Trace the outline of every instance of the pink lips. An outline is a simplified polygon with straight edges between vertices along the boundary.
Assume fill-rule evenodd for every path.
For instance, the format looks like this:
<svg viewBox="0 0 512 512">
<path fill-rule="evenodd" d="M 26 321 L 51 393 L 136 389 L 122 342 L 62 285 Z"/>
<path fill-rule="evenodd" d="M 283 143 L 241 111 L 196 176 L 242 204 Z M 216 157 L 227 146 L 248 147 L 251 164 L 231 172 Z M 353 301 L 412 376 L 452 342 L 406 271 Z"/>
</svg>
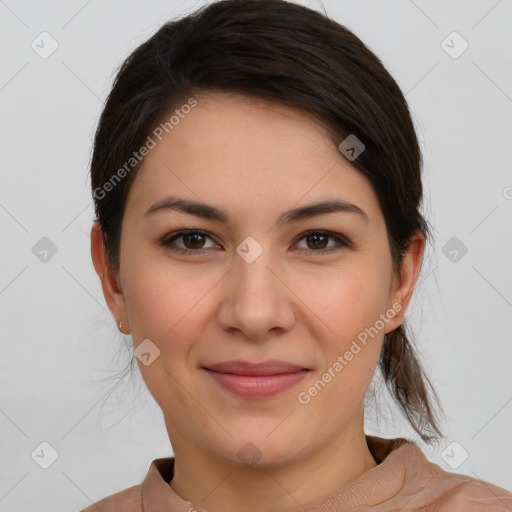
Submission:
<svg viewBox="0 0 512 512">
<path fill-rule="evenodd" d="M 300 381 L 308 373 L 309 369 L 281 361 L 271 360 L 260 363 L 254 363 L 238 360 L 234 360 L 203 367 L 213 378 L 217 383 L 227 390 L 240 396 L 255 398 L 263 398 L 273 396 L 291 387 Z"/>
</svg>

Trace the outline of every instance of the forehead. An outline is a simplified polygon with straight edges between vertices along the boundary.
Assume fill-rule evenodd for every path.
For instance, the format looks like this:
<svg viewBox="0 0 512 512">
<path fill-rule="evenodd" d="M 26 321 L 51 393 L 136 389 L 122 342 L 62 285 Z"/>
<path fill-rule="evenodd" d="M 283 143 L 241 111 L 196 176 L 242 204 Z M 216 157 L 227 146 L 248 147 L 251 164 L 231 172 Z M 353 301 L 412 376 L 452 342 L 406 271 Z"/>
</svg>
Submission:
<svg viewBox="0 0 512 512">
<path fill-rule="evenodd" d="M 175 117 L 172 129 L 164 130 L 160 140 L 154 136 L 155 145 L 145 158 L 129 194 L 130 208 L 149 208 L 153 202 L 168 195 L 179 195 L 212 204 L 222 204 L 224 209 L 261 211 L 263 205 L 270 210 L 277 212 L 291 206 L 325 199 L 327 195 L 358 204 L 371 218 L 379 214 L 376 196 L 368 180 L 343 157 L 323 126 L 307 114 L 289 107 L 235 94 L 221 93 L 209 93 L 194 97 L 198 104 L 180 117 Z"/>
</svg>

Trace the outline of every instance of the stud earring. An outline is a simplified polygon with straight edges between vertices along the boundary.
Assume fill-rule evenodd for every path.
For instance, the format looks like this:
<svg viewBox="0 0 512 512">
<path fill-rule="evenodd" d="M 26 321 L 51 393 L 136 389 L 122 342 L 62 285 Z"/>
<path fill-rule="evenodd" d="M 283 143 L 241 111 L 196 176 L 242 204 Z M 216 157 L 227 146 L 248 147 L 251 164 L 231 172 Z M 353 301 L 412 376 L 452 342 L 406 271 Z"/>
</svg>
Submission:
<svg viewBox="0 0 512 512">
<path fill-rule="evenodd" d="M 128 331 L 126 332 L 125 333 L 123 329 L 124 325 L 123 321 L 119 321 L 118 326 L 119 331 L 123 334 L 128 335 L 126 334 L 130 334 L 129 325 L 128 327 Z"/>
</svg>

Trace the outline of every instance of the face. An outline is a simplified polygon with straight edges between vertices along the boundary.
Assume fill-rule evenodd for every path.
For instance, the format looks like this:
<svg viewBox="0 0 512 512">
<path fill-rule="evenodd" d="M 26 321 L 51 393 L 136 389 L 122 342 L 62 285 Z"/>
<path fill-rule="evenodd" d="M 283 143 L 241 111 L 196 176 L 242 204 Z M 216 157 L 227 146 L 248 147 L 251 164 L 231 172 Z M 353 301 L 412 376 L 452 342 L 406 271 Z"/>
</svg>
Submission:
<svg viewBox="0 0 512 512">
<path fill-rule="evenodd" d="M 370 183 L 340 153 L 321 127 L 302 113 L 235 95 L 215 93 L 196 97 L 197 105 L 151 150 L 131 187 L 123 220 L 120 252 L 119 289 L 101 264 L 99 232 L 93 235 L 93 255 L 110 309 L 130 330 L 136 348 L 144 341 L 145 363 L 137 359 L 145 383 L 162 411 L 175 453 L 193 448 L 238 465 L 245 450 L 261 455 L 268 465 L 289 462 L 327 447 L 343 436 L 362 430 L 363 400 L 377 365 L 384 335 L 399 325 L 412 292 L 422 248 L 421 241 L 401 277 L 394 275 L 384 219 Z M 300 370 L 284 376 L 229 376 L 204 369 L 233 359 L 257 363 L 275 359 L 298 366 Z M 222 212 L 225 219 L 197 215 L 169 205 L 171 200 L 202 202 Z M 355 206 L 313 215 L 282 215 L 288 211 L 327 201 L 345 202 Z"/>
</svg>

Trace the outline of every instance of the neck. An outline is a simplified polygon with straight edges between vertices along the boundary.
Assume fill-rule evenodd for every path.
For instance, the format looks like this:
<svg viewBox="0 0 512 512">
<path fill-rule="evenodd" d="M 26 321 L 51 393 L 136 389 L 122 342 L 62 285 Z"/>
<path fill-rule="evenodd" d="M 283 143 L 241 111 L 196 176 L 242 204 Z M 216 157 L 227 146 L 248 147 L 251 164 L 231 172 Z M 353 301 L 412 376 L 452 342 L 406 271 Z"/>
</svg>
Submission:
<svg viewBox="0 0 512 512">
<path fill-rule="evenodd" d="M 247 467 L 228 463 L 203 451 L 184 437 L 180 439 L 174 431 L 171 438 L 175 454 L 174 475 L 169 485 L 178 495 L 202 508 L 216 512 L 252 512 L 256 509 L 271 512 L 287 512 L 299 509 L 337 491 L 344 485 L 354 480 L 377 465 L 367 445 L 362 422 L 357 422 L 359 428 L 346 429 L 319 450 L 288 463 L 274 465 L 270 468 Z"/>
</svg>

